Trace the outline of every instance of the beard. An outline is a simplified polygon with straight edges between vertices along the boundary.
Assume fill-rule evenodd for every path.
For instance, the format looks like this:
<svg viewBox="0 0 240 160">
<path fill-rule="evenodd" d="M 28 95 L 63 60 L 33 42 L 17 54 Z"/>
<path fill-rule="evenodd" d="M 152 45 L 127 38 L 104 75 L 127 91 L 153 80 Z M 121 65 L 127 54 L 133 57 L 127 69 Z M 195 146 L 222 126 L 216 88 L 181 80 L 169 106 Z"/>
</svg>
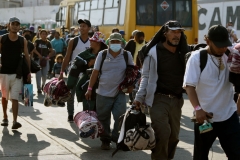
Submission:
<svg viewBox="0 0 240 160">
<path fill-rule="evenodd" d="M 209 46 L 210 51 L 213 56 L 218 57 L 222 57 L 224 53 L 220 54 L 218 54 L 214 51 L 213 47 Z"/>
<path fill-rule="evenodd" d="M 174 44 L 172 43 L 168 40 L 167 39 L 167 43 L 169 46 L 176 47 L 178 46 L 179 42 L 178 42 Z"/>
</svg>

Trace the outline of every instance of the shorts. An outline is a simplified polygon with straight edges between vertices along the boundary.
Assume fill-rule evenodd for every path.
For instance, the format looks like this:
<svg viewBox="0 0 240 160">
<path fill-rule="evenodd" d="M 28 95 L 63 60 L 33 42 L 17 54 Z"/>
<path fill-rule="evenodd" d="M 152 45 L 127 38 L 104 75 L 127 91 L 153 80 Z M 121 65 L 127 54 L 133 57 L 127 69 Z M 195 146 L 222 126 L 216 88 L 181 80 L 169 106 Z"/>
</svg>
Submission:
<svg viewBox="0 0 240 160">
<path fill-rule="evenodd" d="M 0 74 L 0 89 L 2 93 L 2 97 L 5 98 L 7 99 L 5 100 L 10 100 L 15 99 L 13 100 L 18 100 L 19 96 L 20 91 L 21 93 L 22 83 L 22 79 L 20 79 L 16 78 L 16 74 Z"/>
</svg>

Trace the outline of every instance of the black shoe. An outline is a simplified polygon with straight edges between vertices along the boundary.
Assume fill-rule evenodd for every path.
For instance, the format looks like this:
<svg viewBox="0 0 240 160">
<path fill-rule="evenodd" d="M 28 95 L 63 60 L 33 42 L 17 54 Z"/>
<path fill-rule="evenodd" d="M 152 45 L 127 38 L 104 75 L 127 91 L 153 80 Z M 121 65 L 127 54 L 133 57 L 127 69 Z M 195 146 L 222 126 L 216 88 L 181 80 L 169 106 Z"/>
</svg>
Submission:
<svg viewBox="0 0 240 160">
<path fill-rule="evenodd" d="M 15 122 L 12 127 L 13 131 L 15 129 L 17 129 L 21 127 L 23 126 L 18 122 Z"/>
<path fill-rule="evenodd" d="M 38 89 L 37 93 L 41 94 L 42 93 L 41 89 Z"/>
<path fill-rule="evenodd" d="M 104 142 L 103 140 L 101 147 L 102 150 L 110 150 L 110 143 L 108 142 Z"/>
<path fill-rule="evenodd" d="M 58 101 L 57 104 L 59 107 L 65 107 L 65 103 L 60 101 Z"/>
<path fill-rule="evenodd" d="M 75 120 L 73 120 L 73 115 L 69 115 L 68 118 L 68 122 L 72 122 L 71 123 Z"/>
<path fill-rule="evenodd" d="M 8 119 L 3 119 L 1 125 L 2 126 L 8 126 Z"/>
</svg>

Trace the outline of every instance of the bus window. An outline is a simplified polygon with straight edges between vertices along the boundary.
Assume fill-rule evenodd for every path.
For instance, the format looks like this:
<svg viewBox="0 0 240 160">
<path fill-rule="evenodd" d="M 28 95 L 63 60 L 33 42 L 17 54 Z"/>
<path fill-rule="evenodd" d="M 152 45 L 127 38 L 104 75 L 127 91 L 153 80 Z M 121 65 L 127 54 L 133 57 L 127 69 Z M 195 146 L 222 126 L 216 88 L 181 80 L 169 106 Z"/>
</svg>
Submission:
<svg viewBox="0 0 240 160">
<path fill-rule="evenodd" d="M 85 10 L 89 10 L 90 8 L 90 1 L 86 1 L 88 2 L 85 2 Z"/>
<path fill-rule="evenodd" d="M 112 8 L 110 9 L 105 9 L 104 18 L 104 24 L 107 25 L 111 25 L 109 24 L 116 25 L 117 24 L 118 16 L 118 8 Z"/>
<path fill-rule="evenodd" d="M 136 19 L 137 25 L 154 25 L 154 10 L 153 6 L 154 6 L 153 0 L 137 0 L 136 7 Z"/>
<path fill-rule="evenodd" d="M 101 25 L 102 24 L 103 10 L 104 9 L 99 9 L 101 10 L 91 10 L 90 19 L 91 24 L 94 25 Z"/>
<path fill-rule="evenodd" d="M 119 25 L 124 25 L 125 16 L 126 10 L 126 0 L 121 0 L 120 12 L 119 19 Z"/>
<path fill-rule="evenodd" d="M 113 5 L 113 0 L 106 0 L 105 4 L 105 8 L 111 8 Z"/>
<path fill-rule="evenodd" d="M 89 11 L 80 11 L 78 14 L 78 19 L 89 19 Z"/>
<path fill-rule="evenodd" d="M 99 10 L 100 9 L 103 8 L 104 4 L 104 0 L 99 0 L 98 5 Z"/>
<path fill-rule="evenodd" d="M 76 3 L 75 2 L 74 11 L 73 24 L 75 25 L 79 23 L 77 22 L 78 20 L 78 15 L 79 5 L 80 4 Z"/>
<path fill-rule="evenodd" d="M 79 2 L 79 6 L 78 11 L 83 11 L 84 9 L 84 2 Z"/>
<path fill-rule="evenodd" d="M 158 0 L 157 3 L 157 19 L 156 21 L 157 25 L 162 25 L 166 22 L 170 20 L 171 20 L 175 19 L 173 17 L 173 4 L 172 0 L 162 1 L 163 0 Z"/>
<path fill-rule="evenodd" d="M 119 1 L 120 0 L 114 0 L 113 7 L 118 7 Z"/>
<path fill-rule="evenodd" d="M 98 5 L 98 0 L 92 0 L 91 5 L 91 9 L 97 9 Z"/>
<path fill-rule="evenodd" d="M 176 1 L 176 20 L 178 20 L 182 25 L 183 26 L 189 27 L 192 26 L 192 12 L 191 7 L 192 5 L 190 0 L 183 0 L 185 1 L 181 0 L 183 1 Z"/>
</svg>

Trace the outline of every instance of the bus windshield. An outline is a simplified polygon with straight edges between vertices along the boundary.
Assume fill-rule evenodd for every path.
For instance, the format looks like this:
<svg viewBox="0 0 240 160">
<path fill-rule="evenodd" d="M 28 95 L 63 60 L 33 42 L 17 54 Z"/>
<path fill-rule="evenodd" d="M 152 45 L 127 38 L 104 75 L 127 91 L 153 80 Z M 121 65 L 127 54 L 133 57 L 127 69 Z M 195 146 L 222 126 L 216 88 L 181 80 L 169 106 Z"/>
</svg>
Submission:
<svg viewBox="0 0 240 160">
<path fill-rule="evenodd" d="M 137 25 L 153 25 L 153 26 L 157 25 L 162 26 L 166 21 L 171 20 L 177 20 L 185 27 L 191 27 L 192 25 L 192 1 L 190 0 L 165 0 L 167 1 L 161 0 L 147 0 L 149 1 L 143 0 L 137 0 L 136 7 L 136 21 Z"/>
</svg>

